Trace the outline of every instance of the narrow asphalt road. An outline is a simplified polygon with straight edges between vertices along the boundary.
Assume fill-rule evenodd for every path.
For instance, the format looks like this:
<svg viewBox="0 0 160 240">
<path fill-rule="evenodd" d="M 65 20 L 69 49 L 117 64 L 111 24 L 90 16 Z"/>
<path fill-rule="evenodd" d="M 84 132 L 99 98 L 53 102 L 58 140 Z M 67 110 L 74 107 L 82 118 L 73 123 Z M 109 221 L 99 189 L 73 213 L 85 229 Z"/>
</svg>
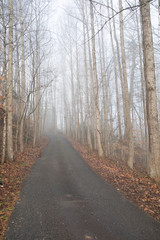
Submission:
<svg viewBox="0 0 160 240">
<path fill-rule="evenodd" d="M 6 239 L 11 240 L 86 240 L 84 239 L 99 240 L 160 240 L 160 223 L 156 222 L 150 217 L 144 214 L 139 208 L 128 201 L 117 191 L 110 185 L 104 182 L 100 177 L 96 175 L 82 159 L 79 154 L 75 151 L 67 140 L 60 136 L 51 139 L 41 158 L 37 162 L 32 169 L 29 176 L 25 181 L 21 193 L 20 198 L 10 219 L 8 226 L 8 231 L 6 235 Z"/>
</svg>

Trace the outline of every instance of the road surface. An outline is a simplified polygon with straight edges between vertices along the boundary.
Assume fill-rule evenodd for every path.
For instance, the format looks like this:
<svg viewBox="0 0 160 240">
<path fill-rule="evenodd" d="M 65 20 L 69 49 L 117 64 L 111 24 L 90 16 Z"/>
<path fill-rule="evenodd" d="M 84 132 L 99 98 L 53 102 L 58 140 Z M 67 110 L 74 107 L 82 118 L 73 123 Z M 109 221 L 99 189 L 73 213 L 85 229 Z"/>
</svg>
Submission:
<svg viewBox="0 0 160 240">
<path fill-rule="evenodd" d="M 160 240 L 160 224 L 144 213 L 136 206 L 127 200 L 109 184 L 103 181 L 100 177 L 96 175 L 73 148 L 67 140 L 61 136 L 52 137 L 42 156 L 33 167 L 28 177 L 25 181 L 21 193 L 20 198 L 10 219 L 8 226 L 8 231 L 6 235 L 6 239 L 11 240 L 86 240 L 84 239 L 99 240 Z"/>
</svg>

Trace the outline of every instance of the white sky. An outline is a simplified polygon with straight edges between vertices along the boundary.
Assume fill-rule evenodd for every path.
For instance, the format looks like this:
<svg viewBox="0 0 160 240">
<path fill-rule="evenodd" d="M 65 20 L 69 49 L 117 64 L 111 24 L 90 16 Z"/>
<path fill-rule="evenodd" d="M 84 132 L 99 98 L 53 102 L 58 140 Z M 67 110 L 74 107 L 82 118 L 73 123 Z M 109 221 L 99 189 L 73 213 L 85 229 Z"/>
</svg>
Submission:
<svg viewBox="0 0 160 240">
<path fill-rule="evenodd" d="M 55 18 L 58 18 L 60 14 L 64 13 L 63 12 L 63 8 L 64 10 L 67 6 L 68 5 L 72 3 L 74 1 L 70 0 L 59 0 L 54 2 L 54 6 L 56 9 L 56 13 L 57 17 Z"/>
</svg>

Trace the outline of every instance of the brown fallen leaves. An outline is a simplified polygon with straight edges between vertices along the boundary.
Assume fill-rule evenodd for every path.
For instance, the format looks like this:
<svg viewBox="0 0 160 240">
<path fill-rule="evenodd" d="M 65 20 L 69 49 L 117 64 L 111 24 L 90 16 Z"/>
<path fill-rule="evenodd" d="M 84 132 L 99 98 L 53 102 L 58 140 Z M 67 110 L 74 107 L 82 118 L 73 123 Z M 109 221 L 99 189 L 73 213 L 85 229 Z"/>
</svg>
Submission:
<svg viewBox="0 0 160 240">
<path fill-rule="evenodd" d="M 39 144 L 39 145 L 34 148 L 30 147 L 31 148 L 26 148 L 24 153 L 18 153 L 15 158 L 16 159 L 12 162 L 8 162 L 3 165 L 0 165 L 0 240 L 4 232 L 7 224 L 7 222 L 14 208 L 14 206 L 18 198 L 21 188 L 23 180 L 25 179 L 29 172 L 29 171 L 43 151 L 48 142 L 48 138 L 43 138 Z"/>
<path fill-rule="evenodd" d="M 86 146 L 82 146 L 82 145 L 70 139 L 68 139 L 76 150 L 80 153 L 83 158 L 95 172 L 101 176 L 103 179 L 115 186 L 117 190 L 123 193 L 127 198 L 135 203 L 142 209 L 153 217 L 158 221 L 160 221 L 160 186 L 152 179 L 144 173 L 143 174 L 135 170 L 132 170 L 123 163 L 118 165 L 111 159 L 102 158 L 98 158 L 95 152 L 89 152 Z"/>
</svg>

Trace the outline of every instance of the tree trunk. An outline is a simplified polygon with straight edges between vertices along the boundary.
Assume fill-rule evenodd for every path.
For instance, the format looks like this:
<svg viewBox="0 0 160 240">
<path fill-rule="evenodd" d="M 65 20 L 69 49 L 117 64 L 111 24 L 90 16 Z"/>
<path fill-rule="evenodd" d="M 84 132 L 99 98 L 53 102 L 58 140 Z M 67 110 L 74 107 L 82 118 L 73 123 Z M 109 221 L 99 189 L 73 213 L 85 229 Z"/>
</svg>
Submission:
<svg viewBox="0 0 160 240">
<path fill-rule="evenodd" d="M 17 104 L 16 113 L 17 117 L 16 128 L 15 143 L 15 150 L 17 153 L 18 149 L 18 145 L 19 141 L 18 142 L 19 130 L 20 121 L 21 117 L 20 112 L 21 106 L 20 91 L 20 73 L 19 58 L 19 47 L 18 34 L 18 30 L 16 27 L 16 55 L 17 59 L 16 70 L 17 88 L 16 91 L 17 89 L 17 97 L 18 95 Z"/>
<path fill-rule="evenodd" d="M 9 0 L 9 44 L 8 61 L 8 97 L 7 102 L 8 106 L 8 114 L 7 131 L 7 141 L 8 159 L 11 161 L 13 161 L 13 138 L 12 121 L 12 109 L 13 100 L 12 96 L 13 92 L 13 1 L 11 0 Z"/>
<path fill-rule="evenodd" d="M 89 101 L 89 96 L 88 92 L 89 94 L 88 87 L 88 79 L 87 64 L 87 60 L 86 45 L 86 41 L 85 24 L 85 18 L 84 5 L 84 1 L 83 3 L 83 11 L 82 9 L 83 13 L 83 33 L 84 49 L 84 59 L 85 75 L 85 86 L 86 102 L 86 111 L 87 127 L 87 143 L 90 149 L 92 150 L 91 134 L 90 131 L 90 118 Z"/>
<path fill-rule="evenodd" d="M 133 48 L 132 52 L 133 50 L 132 55 L 132 65 L 131 69 L 130 82 L 130 107 L 132 111 L 132 126 L 134 130 L 134 82 L 135 72 L 136 60 L 135 55 L 135 51 Z"/>
<path fill-rule="evenodd" d="M 121 85 L 122 91 L 123 106 L 124 122 L 126 122 L 127 116 L 126 110 L 125 107 L 125 93 L 123 80 L 122 71 L 120 56 L 120 52 L 119 45 L 116 32 L 115 19 L 114 17 L 113 20 L 113 24 L 114 38 L 116 45 L 116 49 L 117 57 L 119 72 Z M 114 15 L 113 2 L 112 0 L 111 1 L 112 15 Z"/>
<path fill-rule="evenodd" d="M 73 140 L 75 137 L 75 103 L 74 94 L 75 96 L 74 92 L 74 88 L 73 73 L 73 56 L 72 49 L 71 38 L 70 40 L 70 63 L 71 79 L 71 95 L 72 109 L 71 113 L 72 117 L 71 115 L 72 127 L 71 132 Z"/>
<path fill-rule="evenodd" d="M 150 14 L 150 3 L 146 0 L 140 0 L 141 8 L 142 29 L 143 35 L 142 37 L 143 41 L 143 53 L 144 69 L 144 73 L 146 85 L 146 95 L 147 117 L 148 123 L 149 145 L 149 172 L 151 177 L 160 180 L 160 159 L 159 154 L 160 156 L 159 143 L 159 133 L 158 118 L 157 103 L 156 88 L 155 67 L 154 59 L 153 46 L 152 32 Z"/>
<path fill-rule="evenodd" d="M 110 32 L 111 43 L 113 56 L 114 66 L 115 81 L 116 91 L 116 98 L 117 112 L 118 122 L 119 136 L 120 140 L 122 140 L 122 136 L 121 121 L 120 111 L 119 104 L 119 96 L 118 83 L 117 68 L 117 64 L 115 51 L 114 47 L 113 38 L 111 24 L 110 20 L 109 22 Z M 109 7 L 108 9 L 108 18 L 109 16 Z M 108 4 L 109 6 L 109 1 Z"/>
<path fill-rule="evenodd" d="M 56 90 L 57 92 L 56 87 L 56 83 L 55 81 L 54 92 L 54 100 L 53 98 L 54 102 L 54 134 L 58 133 L 57 132 L 57 114 L 56 103 L 57 105 L 56 100 Z"/>
<path fill-rule="evenodd" d="M 128 90 L 127 74 L 126 67 L 126 58 L 125 54 L 124 37 L 123 21 L 122 8 L 122 0 L 119 0 L 119 8 L 120 12 L 119 16 L 120 20 L 120 32 L 121 48 L 122 60 L 123 78 L 124 87 L 125 95 L 125 99 L 124 105 L 125 103 L 125 109 L 127 118 L 125 120 L 125 133 L 128 146 L 128 166 L 131 168 L 133 168 L 134 156 L 133 137 L 132 130 L 132 126 L 130 114 L 130 106 Z"/>
<path fill-rule="evenodd" d="M 81 127 L 80 132 L 80 140 L 83 145 L 84 143 L 84 130 L 83 115 L 83 111 L 82 96 L 82 91 L 80 82 L 79 69 L 79 60 L 78 51 L 78 47 L 77 42 L 78 44 L 77 33 L 77 28 L 76 30 L 76 63 L 77 81 L 79 92 L 79 96 L 80 112 L 80 120 L 81 124 L 79 125 L 81 126 L 80 129 Z"/>
<path fill-rule="evenodd" d="M 94 101 L 95 97 L 94 95 L 93 78 L 93 69 L 92 62 L 91 49 L 90 40 L 89 42 L 90 37 L 89 32 L 88 19 L 87 17 L 88 15 L 86 3 L 85 1 L 85 6 L 86 22 L 86 28 L 88 43 L 88 51 L 89 61 L 90 77 L 89 85 L 91 90 L 90 92 L 91 98 L 90 96 L 91 102 L 91 125 L 92 133 L 91 131 L 93 138 L 93 143 L 92 145 L 94 150 L 98 149 L 97 148 L 96 130 L 96 121 L 95 106 Z M 92 138 L 91 139 L 92 141 Z"/>
<path fill-rule="evenodd" d="M 20 151 L 23 152 L 24 150 L 24 144 L 23 140 L 24 124 L 25 101 L 25 53 L 23 52 L 25 52 L 24 48 L 25 50 L 24 41 L 24 35 L 23 22 L 22 5 L 21 0 L 19 0 L 20 19 L 21 31 L 22 50 L 21 62 L 22 64 L 22 81 L 21 88 L 22 86 L 21 103 L 21 109 L 20 113 L 21 111 L 20 117 L 21 115 L 20 122 L 20 130 L 19 135 Z"/>
<path fill-rule="evenodd" d="M 2 13 L 3 29 L 3 45 L 4 55 L 3 68 L 4 84 L 4 108 L 5 114 L 4 112 L 3 127 L 3 135 L 2 152 L 2 156 L 1 163 L 3 164 L 5 162 L 6 156 L 6 148 L 7 132 L 7 115 L 6 111 L 7 111 L 6 107 L 7 99 L 7 66 L 6 49 L 6 27 L 5 22 L 4 9 L 4 5 L 2 0 Z"/>
<path fill-rule="evenodd" d="M 104 154 L 102 146 L 101 126 L 100 118 L 99 101 L 98 85 L 97 72 L 96 56 L 95 49 L 95 37 L 94 22 L 94 18 L 93 9 L 92 0 L 90 0 L 90 8 L 91 22 L 92 40 L 92 48 L 93 66 L 93 84 L 94 88 L 95 102 L 96 120 L 96 129 L 97 137 L 98 153 L 99 157 L 102 157 Z"/>
<path fill-rule="evenodd" d="M 136 13 L 137 30 L 138 44 L 139 56 L 140 66 L 141 82 L 141 87 L 142 99 L 144 114 L 144 119 L 145 135 L 145 142 L 146 158 L 146 169 L 148 166 L 148 148 L 149 150 L 148 143 L 148 133 L 147 120 L 146 103 L 146 93 L 145 89 L 146 89 L 144 77 L 143 71 L 144 72 L 143 68 L 142 57 L 142 52 L 141 50 L 142 46 L 141 46 L 142 44 L 140 38 L 139 23 L 138 18 L 138 14 Z"/>
<path fill-rule="evenodd" d="M 108 95 L 108 86 L 109 80 L 107 74 L 106 64 L 105 57 L 104 40 L 104 34 L 102 29 L 101 39 L 102 51 L 102 76 L 103 74 L 102 79 L 103 96 L 104 112 L 104 117 L 105 129 L 104 133 L 105 147 L 105 151 L 106 157 L 109 153 L 109 136 L 108 115 L 108 105 L 109 107 L 108 100 L 109 100 Z"/>
<path fill-rule="evenodd" d="M 36 107 L 35 112 L 34 129 L 34 147 L 39 139 L 40 117 L 40 68 L 40 54 L 39 37 L 39 23 L 37 17 L 36 19 L 36 25 L 37 29 L 36 36 L 36 64 L 35 81 L 35 86 L 36 84 L 35 91 L 36 91 L 35 95 L 35 99 Z"/>
</svg>

